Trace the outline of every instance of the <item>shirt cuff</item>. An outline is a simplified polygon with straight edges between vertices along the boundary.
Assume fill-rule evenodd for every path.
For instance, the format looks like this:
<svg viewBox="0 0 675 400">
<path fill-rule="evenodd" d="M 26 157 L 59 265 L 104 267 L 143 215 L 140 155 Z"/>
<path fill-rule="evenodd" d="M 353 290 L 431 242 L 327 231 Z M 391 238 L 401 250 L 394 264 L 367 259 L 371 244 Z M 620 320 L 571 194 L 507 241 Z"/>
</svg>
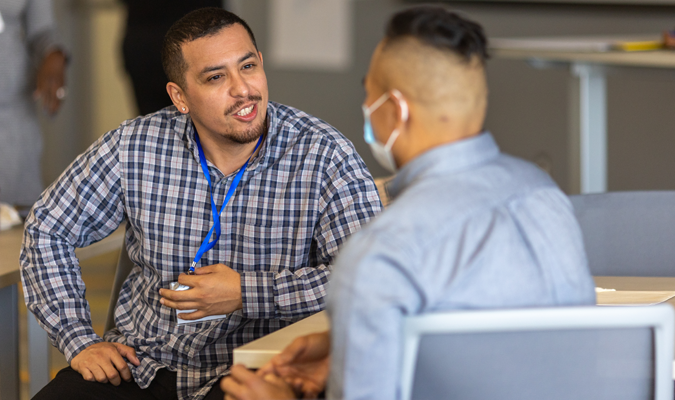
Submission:
<svg viewBox="0 0 675 400">
<path fill-rule="evenodd" d="M 103 342 L 103 339 L 94 332 L 93 328 L 90 325 L 80 324 L 76 326 L 70 326 L 60 334 L 57 339 L 57 342 L 68 363 L 84 349 L 94 344 Z"/>
<path fill-rule="evenodd" d="M 254 319 L 271 319 L 276 318 L 276 309 L 274 283 L 274 274 L 270 272 L 245 272 L 241 274 L 241 290 L 242 296 L 243 314 L 245 318 Z"/>
</svg>

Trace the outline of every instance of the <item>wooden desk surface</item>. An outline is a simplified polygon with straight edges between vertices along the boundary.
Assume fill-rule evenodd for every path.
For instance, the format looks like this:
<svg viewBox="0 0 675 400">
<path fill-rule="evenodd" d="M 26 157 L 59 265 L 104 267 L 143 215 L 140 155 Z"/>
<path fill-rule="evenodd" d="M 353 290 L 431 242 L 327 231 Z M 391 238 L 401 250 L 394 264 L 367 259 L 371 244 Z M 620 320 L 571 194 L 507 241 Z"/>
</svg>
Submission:
<svg viewBox="0 0 675 400">
<path fill-rule="evenodd" d="M 613 66 L 636 67 L 665 68 L 675 68 L 675 50 L 664 50 L 633 52 L 621 52 L 617 51 L 603 52 L 578 52 L 531 50 L 519 49 L 495 48 L 490 50 L 492 56 L 496 58 L 513 59 L 523 60 L 526 59 L 538 59 L 550 61 L 571 62 L 585 62 Z"/>
<path fill-rule="evenodd" d="M 23 226 L 19 226 L 8 230 L 0 232 L 0 288 L 2 288 L 20 282 L 20 270 L 19 258 L 23 235 Z M 76 250 L 77 257 L 82 260 L 106 253 L 121 248 L 124 238 L 124 228 L 120 228 L 108 237 L 90 246 Z"/>
<path fill-rule="evenodd" d="M 242 364 L 253 369 L 262 367 L 268 361 L 277 354 L 297 337 L 312 333 L 321 332 L 330 328 L 326 312 L 321 312 L 294 324 L 251 342 L 234 350 L 234 364 Z M 621 290 L 644 291 L 675 291 L 675 278 L 665 277 L 594 277 L 596 286 Z M 675 307 L 675 298 L 666 302 Z"/>
<path fill-rule="evenodd" d="M 675 277 L 628 277 L 606 276 L 595 276 L 594 280 L 597 286 L 605 288 L 611 288 L 619 290 L 652 290 L 656 291 L 667 290 L 675 290 Z"/>
<path fill-rule="evenodd" d="M 20 281 L 19 264 L 19 258 L 22 241 L 23 226 L 18 226 L 8 230 L 0 232 L 0 289 L 19 282 Z"/>
<path fill-rule="evenodd" d="M 326 312 L 322 311 L 270 334 L 235 349 L 233 358 L 234 364 L 243 364 L 249 368 L 256 369 L 261 367 L 292 342 L 295 338 L 313 333 L 323 332 L 329 329 L 329 321 Z"/>
</svg>

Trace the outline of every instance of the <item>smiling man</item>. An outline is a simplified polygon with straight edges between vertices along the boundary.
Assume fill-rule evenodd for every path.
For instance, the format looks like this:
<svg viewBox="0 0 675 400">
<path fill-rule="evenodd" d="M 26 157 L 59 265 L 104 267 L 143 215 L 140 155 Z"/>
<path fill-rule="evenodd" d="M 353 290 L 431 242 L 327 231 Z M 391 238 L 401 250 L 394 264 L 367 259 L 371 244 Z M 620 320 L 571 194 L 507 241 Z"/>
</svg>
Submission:
<svg viewBox="0 0 675 400">
<path fill-rule="evenodd" d="M 230 369 L 232 349 L 324 308 L 326 286 L 339 245 L 381 209 L 374 181 L 350 142 L 330 125 L 296 109 L 269 101 L 262 55 L 257 49 L 253 33 L 244 21 L 227 11 L 215 8 L 194 11 L 177 22 L 167 34 L 162 55 L 169 82 L 167 89 L 175 106 L 127 122 L 109 132 L 76 159 L 55 184 L 45 191 L 27 220 L 21 260 L 26 303 L 71 364 L 34 398 L 41 399 L 181 399 L 222 398 L 223 394 L 214 383 Z M 122 225 L 126 224 L 126 246 L 134 267 L 122 288 L 115 312 L 115 327 L 101 338 L 94 332 L 74 249 L 97 242 Z M 168 290 L 175 281 L 191 289 Z"/>
</svg>

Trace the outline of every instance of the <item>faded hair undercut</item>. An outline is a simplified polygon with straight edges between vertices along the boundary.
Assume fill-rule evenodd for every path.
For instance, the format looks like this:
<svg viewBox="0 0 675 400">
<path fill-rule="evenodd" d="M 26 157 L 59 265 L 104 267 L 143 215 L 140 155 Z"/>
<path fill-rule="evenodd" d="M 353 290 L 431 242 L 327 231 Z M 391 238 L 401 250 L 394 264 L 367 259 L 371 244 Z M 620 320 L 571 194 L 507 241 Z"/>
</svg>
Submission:
<svg viewBox="0 0 675 400">
<path fill-rule="evenodd" d="M 476 57 L 483 65 L 489 56 L 487 50 L 487 40 L 481 25 L 465 18 L 440 6 L 418 6 L 399 12 L 392 17 L 386 29 L 386 43 L 390 44 L 406 38 L 414 38 L 422 43 L 443 51 L 450 51 L 470 63 Z"/>
</svg>

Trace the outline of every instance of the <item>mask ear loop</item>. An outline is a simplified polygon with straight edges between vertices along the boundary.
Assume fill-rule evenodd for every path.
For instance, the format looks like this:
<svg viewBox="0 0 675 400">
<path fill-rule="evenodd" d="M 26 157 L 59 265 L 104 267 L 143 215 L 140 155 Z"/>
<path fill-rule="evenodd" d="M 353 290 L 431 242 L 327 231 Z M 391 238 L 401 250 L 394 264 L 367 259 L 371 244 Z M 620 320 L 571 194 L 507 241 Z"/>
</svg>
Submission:
<svg viewBox="0 0 675 400">
<path fill-rule="evenodd" d="M 391 94 L 399 100 L 399 105 L 401 109 L 401 116 L 403 122 L 408 122 L 409 112 L 407 103 L 400 92 L 396 89 L 392 89 Z M 392 148 L 395 141 L 400 134 L 400 129 L 395 129 L 385 145 L 385 148 L 388 152 Z"/>
<path fill-rule="evenodd" d="M 401 109 L 402 119 L 403 122 L 407 122 L 409 117 L 409 111 L 407 102 L 403 97 L 403 96 L 400 91 L 396 89 L 392 89 L 392 95 L 398 99 L 399 103 Z"/>
</svg>

